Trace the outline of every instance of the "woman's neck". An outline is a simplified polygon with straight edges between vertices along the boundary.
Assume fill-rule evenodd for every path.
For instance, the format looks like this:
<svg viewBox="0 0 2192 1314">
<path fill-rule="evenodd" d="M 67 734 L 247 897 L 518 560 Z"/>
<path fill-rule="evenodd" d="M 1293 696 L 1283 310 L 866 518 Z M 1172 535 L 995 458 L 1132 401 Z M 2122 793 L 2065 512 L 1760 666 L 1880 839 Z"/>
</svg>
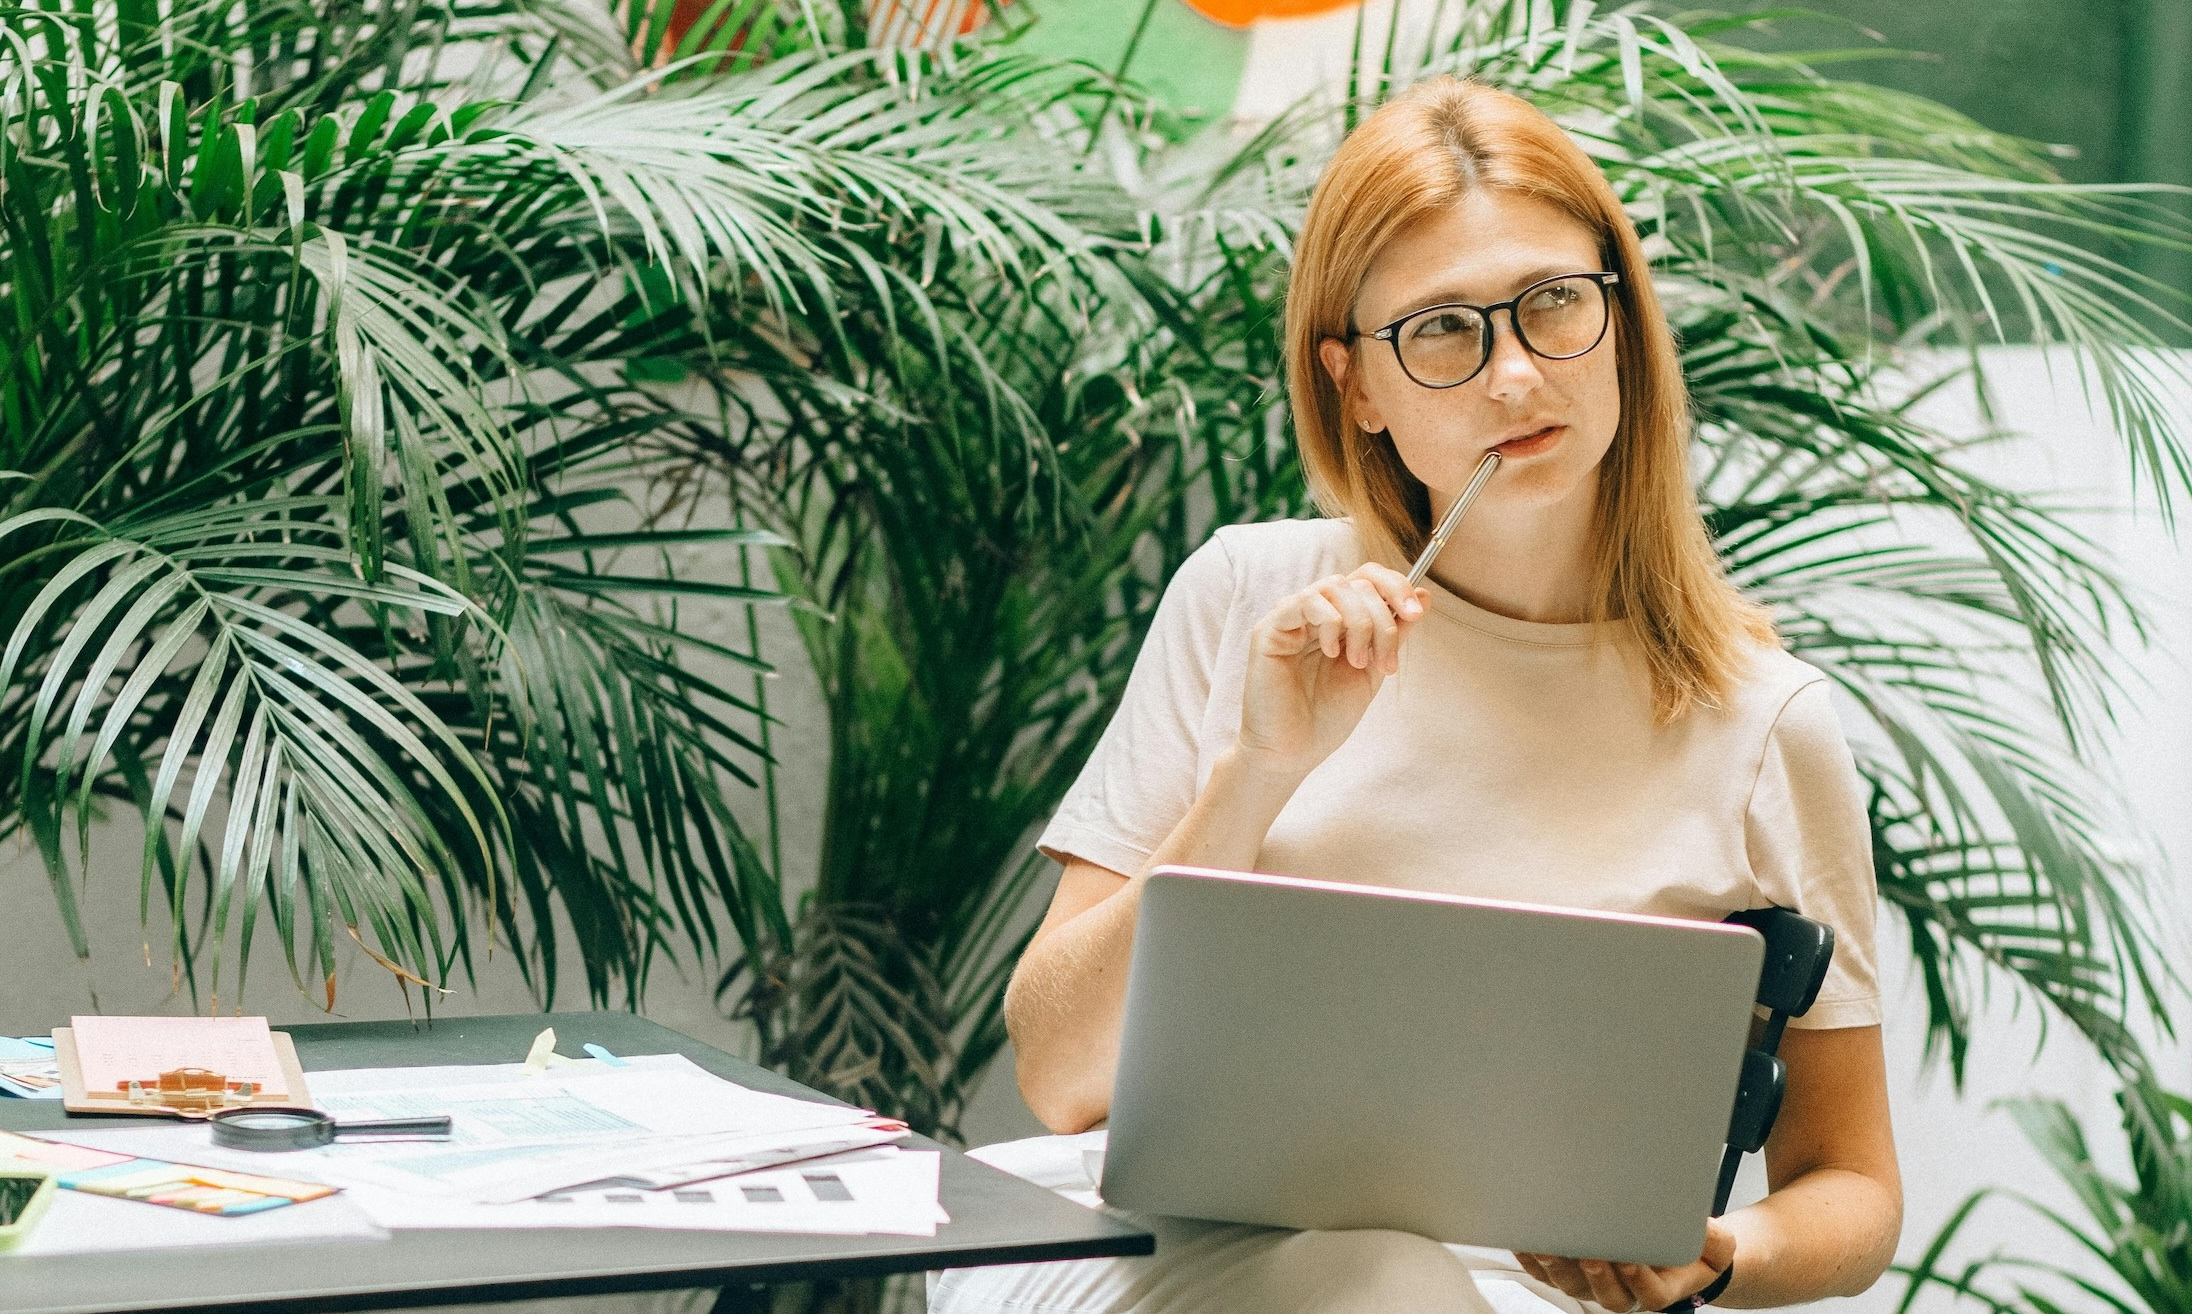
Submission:
<svg viewBox="0 0 2192 1314">
<path fill-rule="evenodd" d="M 1574 623 L 1589 620 L 1595 490 L 1588 482 L 1577 494 L 1550 504 L 1487 499 L 1473 506 L 1429 573 L 1439 584 L 1478 607 L 1514 619 L 1542 623 Z M 1451 505 L 1451 498 L 1432 492 L 1433 523 Z"/>
</svg>

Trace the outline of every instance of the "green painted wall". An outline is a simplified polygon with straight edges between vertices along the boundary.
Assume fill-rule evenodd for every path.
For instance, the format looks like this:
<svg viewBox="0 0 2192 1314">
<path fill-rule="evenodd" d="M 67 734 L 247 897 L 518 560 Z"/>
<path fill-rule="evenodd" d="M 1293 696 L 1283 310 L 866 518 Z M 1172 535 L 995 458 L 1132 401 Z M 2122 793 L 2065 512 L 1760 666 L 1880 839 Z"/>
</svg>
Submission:
<svg viewBox="0 0 2192 1314">
<path fill-rule="evenodd" d="M 1843 49 L 1869 44 L 1851 22 L 1919 58 L 1875 59 L 1833 66 L 1838 75 L 1895 87 L 1939 100 L 1998 130 L 2076 149 L 2057 163 L 2066 178 L 2081 182 L 2158 182 L 2192 186 L 2192 0 L 1805 0 L 1806 7 L 1845 21 L 1780 20 L 1771 32 L 1744 38 L 1759 48 L 1791 50 Z M 2192 256 L 2148 252 L 2137 259 L 2146 273 L 2192 292 Z"/>
<path fill-rule="evenodd" d="M 1769 34 L 1750 34 L 1743 43 L 1761 48 L 1789 50 L 1846 49 L 1871 45 L 1867 31 L 1910 57 L 1833 64 L 1835 75 L 1882 84 L 1941 101 L 2000 131 L 2077 148 L 2077 157 L 2060 162 L 2066 176 L 2081 182 L 2119 181 L 2124 154 L 2118 132 L 2127 50 L 2126 15 L 2144 0 L 1809 0 L 1805 6 L 1846 22 L 1779 20 Z"/>
<path fill-rule="evenodd" d="M 1016 40 L 1016 48 L 1029 54 L 1086 60 L 1109 73 L 1118 69 L 1145 9 L 1148 20 L 1133 53 L 1129 77 L 1152 91 L 1181 118 L 1174 128 L 1185 134 L 1224 117 L 1232 108 L 1248 50 L 1249 34 L 1205 19 L 1179 0 L 1160 0 L 1152 6 L 1144 0 L 1024 0 L 1023 7 L 1034 20 Z"/>
</svg>

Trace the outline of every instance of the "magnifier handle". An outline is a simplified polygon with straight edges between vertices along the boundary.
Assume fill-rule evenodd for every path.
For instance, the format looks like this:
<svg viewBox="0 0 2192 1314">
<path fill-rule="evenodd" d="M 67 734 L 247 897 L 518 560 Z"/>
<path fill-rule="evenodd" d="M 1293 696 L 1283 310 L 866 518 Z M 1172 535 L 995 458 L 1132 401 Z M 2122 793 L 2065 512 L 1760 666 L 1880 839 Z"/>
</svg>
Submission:
<svg viewBox="0 0 2192 1314">
<path fill-rule="evenodd" d="M 363 1136 L 447 1136 L 451 1134 L 453 1120 L 445 1115 L 365 1121 L 339 1122 L 334 1125 L 334 1134 L 338 1137 Z"/>
</svg>

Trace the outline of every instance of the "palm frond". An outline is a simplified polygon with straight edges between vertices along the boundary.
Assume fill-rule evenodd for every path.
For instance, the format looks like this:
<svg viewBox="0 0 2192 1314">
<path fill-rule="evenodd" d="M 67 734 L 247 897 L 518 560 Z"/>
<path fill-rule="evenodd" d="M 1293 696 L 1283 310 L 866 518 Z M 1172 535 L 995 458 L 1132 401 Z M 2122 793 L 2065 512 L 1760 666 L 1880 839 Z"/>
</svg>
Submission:
<svg viewBox="0 0 2192 1314">
<path fill-rule="evenodd" d="M 2084 1216 L 2074 1217 L 2021 1193 L 1980 1192 L 1967 1199 L 1929 1245 L 1917 1264 L 1901 1269 L 1910 1281 L 1898 1312 L 1908 1310 L 1923 1291 L 1939 1288 L 1977 1301 L 1998 1314 L 2062 1314 L 2071 1299 L 2125 1314 L 2179 1314 L 2192 1306 L 2192 1157 L 2188 1157 L 2192 1103 L 2144 1081 L 2133 1081 L 2119 1096 L 2135 1174 L 2131 1182 L 2118 1181 L 2097 1166 L 2082 1129 L 2066 1105 L 2051 1099 L 2017 1099 L 2007 1104 L 2024 1134 L 2070 1192 Z M 2053 1263 L 1994 1252 L 1970 1260 L 1951 1273 L 1943 1261 L 1982 1204 L 1996 1196 L 2013 1202 L 2045 1221 L 2099 1264 L 2114 1281 L 2102 1281 Z M 2012 1284 L 2007 1292 L 1982 1280 L 2005 1276 Z"/>
<path fill-rule="evenodd" d="M 66 815 L 75 812 L 80 846 L 88 851 L 92 794 L 119 740 L 164 742 L 145 809 L 149 823 L 140 885 L 148 898 L 162 861 L 194 852 L 219 800 L 226 800 L 218 859 L 209 874 L 214 945 L 210 988 L 218 998 L 223 948 L 232 915 L 238 919 L 239 992 L 261 906 L 274 915 L 300 989 L 306 981 L 295 954 L 300 933 L 332 1005 L 336 931 L 372 930 L 377 953 L 418 984 L 439 983 L 444 949 L 432 888 L 445 883 L 460 860 L 441 831 L 417 824 L 418 800 L 387 759 L 406 759 L 459 817 L 476 858 L 488 856 L 502 822 L 486 780 L 414 693 L 372 662 L 268 598 L 291 592 L 338 598 L 365 610 L 466 615 L 470 604 L 422 574 L 399 568 L 391 583 L 364 582 L 342 571 L 351 559 L 330 541 L 325 503 L 137 522 L 126 537 L 79 515 L 27 512 L 0 522 L 0 539 L 49 527 L 63 536 L 44 544 L 56 566 L 16 620 L 0 665 L 0 691 L 11 692 L 7 759 L 19 764 L 18 797 L 43 801 L 18 813 L 44 855 L 79 957 L 90 953 L 61 854 Z M 193 774 L 189 793 L 177 802 L 185 769 Z M 178 936 L 187 920 L 173 907 Z"/>
</svg>

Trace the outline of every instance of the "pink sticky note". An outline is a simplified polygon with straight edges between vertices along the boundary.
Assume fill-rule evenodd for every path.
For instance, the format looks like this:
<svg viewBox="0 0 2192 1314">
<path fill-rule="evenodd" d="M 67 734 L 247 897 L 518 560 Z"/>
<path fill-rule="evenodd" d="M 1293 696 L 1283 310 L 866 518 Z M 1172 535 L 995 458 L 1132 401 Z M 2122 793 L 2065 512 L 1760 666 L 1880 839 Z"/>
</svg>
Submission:
<svg viewBox="0 0 2192 1314">
<path fill-rule="evenodd" d="M 265 1017 L 174 1017 L 78 1016 L 71 1019 L 73 1037 L 86 1092 L 114 1092 L 133 1080 L 150 1081 L 169 1070 L 194 1067 L 216 1071 L 231 1081 L 254 1081 L 265 1094 L 286 1095 L 286 1085 Z"/>
<path fill-rule="evenodd" d="M 43 1140 L 0 1131 L 0 1159 L 14 1158 L 61 1170 L 78 1171 L 127 1162 L 130 1156 L 63 1143 Z"/>
</svg>

